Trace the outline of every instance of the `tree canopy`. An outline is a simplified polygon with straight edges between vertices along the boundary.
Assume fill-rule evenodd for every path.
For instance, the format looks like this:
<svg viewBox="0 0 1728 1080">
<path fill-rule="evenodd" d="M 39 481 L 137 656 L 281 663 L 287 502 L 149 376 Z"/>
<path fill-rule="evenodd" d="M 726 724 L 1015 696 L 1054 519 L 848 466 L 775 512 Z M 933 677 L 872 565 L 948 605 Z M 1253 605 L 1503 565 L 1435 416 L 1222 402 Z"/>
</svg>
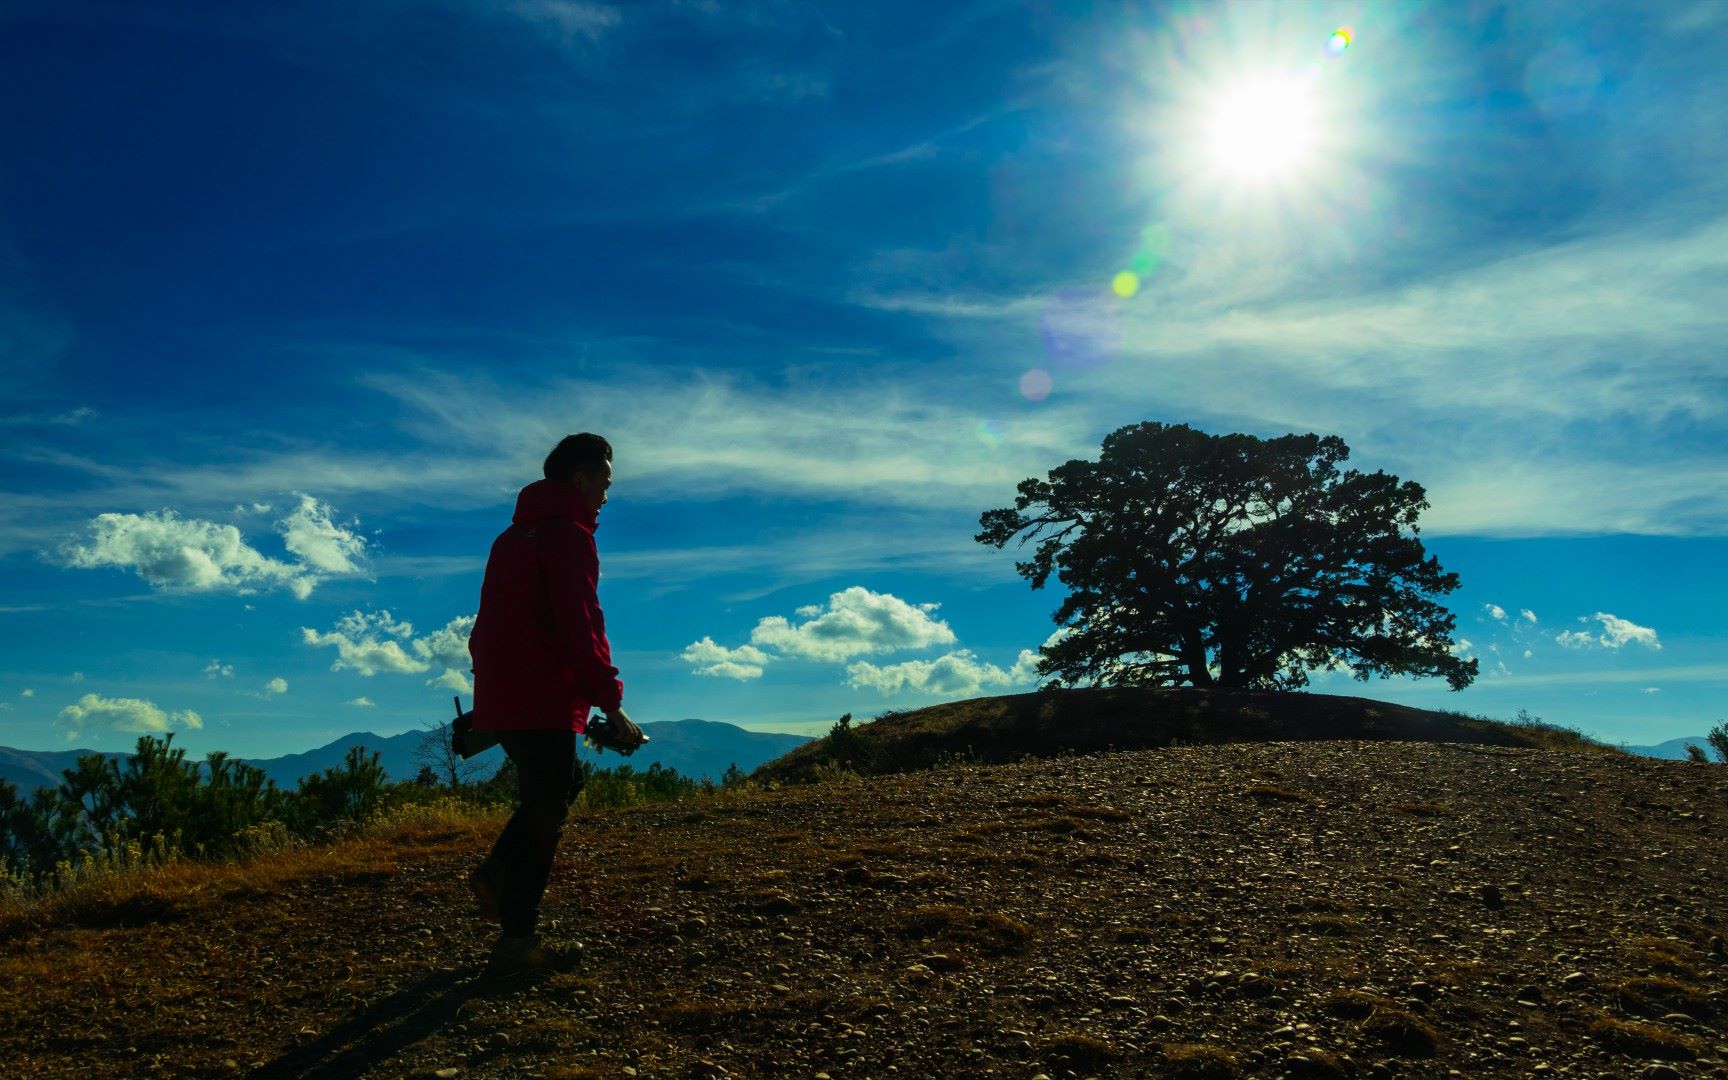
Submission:
<svg viewBox="0 0 1728 1080">
<path fill-rule="evenodd" d="M 1458 575 L 1445 572 L 1418 540 L 1418 514 L 1428 506 L 1422 486 L 1381 472 L 1340 471 L 1350 451 L 1340 437 L 1309 434 L 1266 439 L 1244 434 L 1211 435 L 1187 426 L 1148 422 L 1122 427 L 1104 438 L 1099 461 L 1074 460 L 1019 484 L 1014 506 L 982 513 L 977 541 L 1000 548 L 1015 537 L 1036 547 L 1016 568 L 1038 590 L 1054 575 L 1071 591 L 1052 618 L 1070 631 L 1045 648 L 1039 671 L 1061 685 L 1104 684 L 1290 689 L 1306 686 L 1312 669 L 1346 667 L 1357 680 L 1401 674 L 1445 677 L 1454 691 L 1472 683 L 1479 664 L 1451 652 L 1454 617 L 1432 598 L 1457 589 Z"/>
</svg>

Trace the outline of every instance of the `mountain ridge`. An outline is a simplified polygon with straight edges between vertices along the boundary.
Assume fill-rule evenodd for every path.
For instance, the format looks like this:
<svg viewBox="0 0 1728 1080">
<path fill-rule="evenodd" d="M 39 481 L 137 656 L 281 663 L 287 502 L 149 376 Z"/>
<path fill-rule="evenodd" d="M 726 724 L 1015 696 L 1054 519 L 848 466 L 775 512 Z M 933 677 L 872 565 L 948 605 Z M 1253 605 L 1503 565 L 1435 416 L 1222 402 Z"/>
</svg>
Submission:
<svg viewBox="0 0 1728 1080">
<path fill-rule="evenodd" d="M 810 740 L 806 735 L 750 731 L 726 722 L 688 718 L 671 721 L 651 721 L 640 724 L 651 741 L 628 759 L 613 755 L 597 755 L 585 746 L 579 750 L 584 760 L 603 768 L 627 764 L 640 772 L 657 763 L 690 778 L 719 780 L 729 765 L 735 764 L 746 773 Z M 387 737 L 370 731 L 353 731 L 309 750 L 263 759 L 237 759 L 261 768 L 279 787 L 293 788 L 301 777 L 341 765 L 350 747 L 360 745 L 380 753 L 380 763 L 392 781 L 412 780 L 421 768 L 414 758 L 425 730 L 411 730 Z M 0 779 L 14 783 L 26 797 L 36 788 L 58 786 L 64 770 L 74 768 L 78 757 L 98 753 L 107 758 L 125 760 L 131 753 L 82 749 L 58 751 L 30 751 L 0 746 Z M 506 760 L 501 750 L 492 749 L 476 757 L 478 779 L 490 776 Z"/>
</svg>

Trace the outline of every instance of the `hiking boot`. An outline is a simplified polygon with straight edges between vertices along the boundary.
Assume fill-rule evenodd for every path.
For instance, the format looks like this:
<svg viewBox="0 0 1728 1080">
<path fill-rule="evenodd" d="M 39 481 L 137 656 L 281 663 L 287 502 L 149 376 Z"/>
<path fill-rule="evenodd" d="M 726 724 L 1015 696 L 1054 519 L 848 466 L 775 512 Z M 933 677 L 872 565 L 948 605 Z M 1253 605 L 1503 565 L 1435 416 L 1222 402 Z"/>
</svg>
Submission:
<svg viewBox="0 0 1728 1080">
<path fill-rule="evenodd" d="M 490 864 L 484 862 L 469 875 L 468 883 L 478 905 L 481 918 L 485 921 L 494 924 L 501 924 L 501 900 L 499 888 L 488 872 Z"/>
<path fill-rule="evenodd" d="M 554 973 L 570 970 L 581 958 L 580 945 L 566 949 L 550 948 L 541 944 L 536 934 L 520 938 L 500 937 L 494 946 L 483 974 L 488 978 Z"/>
</svg>

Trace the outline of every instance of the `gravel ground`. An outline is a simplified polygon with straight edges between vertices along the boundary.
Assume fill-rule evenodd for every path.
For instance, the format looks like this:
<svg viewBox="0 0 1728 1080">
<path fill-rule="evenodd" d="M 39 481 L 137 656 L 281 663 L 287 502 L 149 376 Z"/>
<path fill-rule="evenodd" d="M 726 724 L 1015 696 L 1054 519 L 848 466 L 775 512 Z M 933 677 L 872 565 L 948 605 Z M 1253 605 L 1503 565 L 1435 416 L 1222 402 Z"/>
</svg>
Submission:
<svg viewBox="0 0 1728 1080">
<path fill-rule="evenodd" d="M 571 821 L 545 907 L 550 942 L 586 947 L 571 973 L 495 985 L 476 979 L 489 939 L 475 920 L 462 877 L 482 851 L 444 843 L 394 852 L 395 868 L 300 883 L 273 895 L 233 898 L 134 928 L 66 927 L 4 944 L 0 976 L 8 1001 L 0 1035 L 0 1073 L 28 1076 L 893 1077 L 1665 1077 L 1728 1076 L 1728 827 L 1728 768 L 1597 754 L 1423 743 L 1309 742 L 1180 747 L 932 771 L 600 813 Z M 20 978 L 24 957 L 75 956 L 50 978 Z"/>
</svg>

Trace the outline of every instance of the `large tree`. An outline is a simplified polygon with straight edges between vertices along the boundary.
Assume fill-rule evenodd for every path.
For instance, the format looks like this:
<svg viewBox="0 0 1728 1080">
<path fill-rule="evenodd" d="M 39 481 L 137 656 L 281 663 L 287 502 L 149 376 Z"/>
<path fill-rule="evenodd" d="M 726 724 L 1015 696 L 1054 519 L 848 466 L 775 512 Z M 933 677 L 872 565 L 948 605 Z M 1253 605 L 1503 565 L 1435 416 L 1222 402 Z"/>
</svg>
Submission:
<svg viewBox="0 0 1728 1080">
<path fill-rule="evenodd" d="M 1459 658 L 1450 648 L 1454 617 L 1431 598 L 1456 589 L 1458 575 L 1444 572 L 1418 540 L 1417 516 L 1428 505 L 1422 486 L 1381 472 L 1339 471 L 1350 450 L 1339 437 L 1291 434 L 1269 440 L 1243 434 L 1214 436 L 1187 426 L 1150 422 L 1122 427 L 1105 438 L 1099 461 L 1074 460 L 1020 484 L 1014 507 L 985 511 L 977 541 L 1001 548 L 1014 536 L 1037 545 L 1017 570 L 1039 590 L 1053 573 L 1071 591 L 1052 618 L 1070 631 L 1045 649 L 1039 672 L 1063 685 L 1104 684 L 1290 689 L 1306 686 L 1310 670 L 1346 666 L 1357 679 L 1389 675 L 1444 676 L 1454 691 L 1473 682 L 1479 662 Z"/>
</svg>

